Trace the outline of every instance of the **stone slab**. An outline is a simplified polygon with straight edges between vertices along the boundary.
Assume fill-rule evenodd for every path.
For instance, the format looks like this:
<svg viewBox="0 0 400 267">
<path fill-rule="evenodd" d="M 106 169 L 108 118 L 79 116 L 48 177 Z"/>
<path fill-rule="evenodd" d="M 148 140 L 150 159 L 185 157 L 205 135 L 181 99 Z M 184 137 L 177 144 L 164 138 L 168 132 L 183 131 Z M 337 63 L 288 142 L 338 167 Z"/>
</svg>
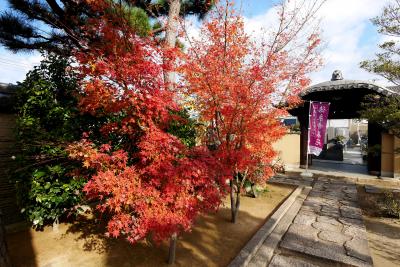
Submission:
<svg viewBox="0 0 400 267">
<path fill-rule="evenodd" d="M 294 267 L 317 267 L 319 266 L 315 265 L 303 260 L 294 258 L 294 257 L 279 255 L 275 255 L 272 260 L 270 264 L 267 266 L 272 267 L 289 267 L 287 266 Z"/>
<path fill-rule="evenodd" d="M 366 193 L 370 193 L 375 194 L 382 193 L 382 190 L 379 188 L 375 186 L 371 185 L 365 185 L 364 188 L 365 186 L 365 191 Z"/>
<path fill-rule="evenodd" d="M 316 222 L 317 216 L 316 214 L 311 213 L 299 212 L 299 213 L 296 217 L 294 221 L 294 223 L 299 224 L 311 226 L 312 224 L 312 223 Z"/>
<path fill-rule="evenodd" d="M 295 185 L 300 186 L 300 185 L 307 186 L 311 186 L 314 181 L 314 178 L 310 177 L 293 176 L 289 176 L 284 174 L 276 174 L 275 176 L 271 177 L 268 181 L 268 183 L 274 183 L 291 185 Z"/>
<path fill-rule="evenodd" d="M 365 191 L 366 193 L 375 194 L 383 193 L 383 192 L 387 191 L 395 193 L 400 193 L 400 189 L 396 188 L 385 188 L 372 185 L 364 185 Z"/>
<path fill-rule="evenodd" d="M 312 224 L 312 226 L 316 229 L 320 231 L 330 231 L 339 233 L 342 231 L 343 227 L 343 225 L 341 224 L 336 224 L 336 225 L 329 223 L 325 222 L 321 222 L 319 221 Z"/>
<path fill-rule="evenodd" d="M 331 242 L 341 245 L 343 245 L 346 241 L 350 241 L 352 238 L 353 237 L 334 231 L 329 231 L 325 230 L 320 232 L 319 233 L 318 235 L 320 239 Z"/>
<path fill-rule="evenodd" d="M 335 262 L 340 265 L 363 266 L 372 266 L 372 260 L 368 246 L 366 229 L 363 222 L 361 210 L 357 202 L 357 192 L 355 184 L 347 181 L 335 181 L 334 179 L 318 178 L 312 190 L 307 198 L 303 203 L 303 206 L 286 233 L 280 244 L 281 248 L 288 252 L 293 252 L 298 256 L 308 260 L 310 256 L 318 259 L 326 259 Z"/>
<path fill-rule="evenodd" d="M 340 208 L 340 212 L 342 216 L 342 217 L 349 218 L 353 219 L 362 220 L 362 214 L 361 209 L 357 207 L 353 207 L 342 205 Z"/>
<path fill-rule="evenodd" d="M 312 188 L 304 188 L 301 194 L 295 201 L 290 208 L 282 218 L 279 223 L 270 235 L 266 238 L 264 242 L 247 266 L 250 267 L 265 267 L 270 262 L 279 243 L 285 233 L 298 213 L 301 206 L 304 200 L 307 196 L 311 189 Z"/>
<path fill-rule="evenodd" d="M 368 240 L 361 238 L 356 237 L 351 240 L 346 242 L 344 245 L 347 255 L 357 258 L 368 263 L 372 265 L 372 258 L 371 260 L 368 244 Z"/>
<path fill-rule="evenodd" d="M 317 222 L 321 222 L 328 223 L 333 225 L 338 226 L 341 224 L 336 218 L 334 218 L 327 216 L 318 216 L 316 219 Z"/>
<path fill-rule="evenodd" d="M 294 190 L 292 194 L 284 201 L 278 209 L 265 223 L 248 242 L 244 247 L 228 266 L 230 267 L 247 266 L 258 250 L 266 239 L 272 232 L 278 224 L 281 219 L 292 205 L 296 199 L 301 193 L 305 187 L 300 186 Z"/>
</svg>

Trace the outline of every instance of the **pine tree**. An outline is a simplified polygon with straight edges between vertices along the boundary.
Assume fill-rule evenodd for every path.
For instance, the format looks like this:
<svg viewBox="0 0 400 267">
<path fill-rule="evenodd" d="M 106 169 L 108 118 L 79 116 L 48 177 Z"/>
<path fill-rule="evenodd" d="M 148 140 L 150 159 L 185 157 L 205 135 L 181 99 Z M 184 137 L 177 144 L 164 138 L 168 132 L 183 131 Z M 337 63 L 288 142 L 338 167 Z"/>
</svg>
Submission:
<svg viewBox="0 0 400 267">
<path fill-rule="evenodd" d="M 393 39 L 385 42 L 379 46 L 382 51 L 376 55 L 376 59 L 370 60 L 366 60 L 360 63 L 360 66 L 368 71 L 379 75 L 400 86 L 400 62 L 397 60 L 400 55 L 400 48 L 397 40 L 400 35 L 400 0 L 395 0 L 384 8 L 381 15 L 372 19 L 373 24 L 378 27 L 378 32 Z"/>
<path fill-rule="evenodd" d="M 15 52 L 22 51 L 42 50 L 51 51 L 59 53 L 65 53 L 76 47 L 81 48 L 83 41 L 86 37 L 80 28 L 85 22 L 87 18 L 94 15 L 84 1 L 63 1 L 61 6 L 58 1 L 52 0 L 41 1 L 35 0 L 7 0 L 10 8 L 0 15 L 0 42 L 7 48 Z"/>
<path fill-rule="evenodd" d="M 362 118 L 366 118 L 369 122 L 373 122 L 379 124 L 380 126 L 396 136 L 400 138 L 400 96 L 379 97 L 378 99 L 376 95 L 368 95 L 362 105 L 362 110 L 360 113 Z"/>
<path fill-rule="evenodd" d="M 60 1 L 52 0 L 7 0 L 10 8 L 0 14 L 0 43 L 13 52 L 39 50 L 44 50 L 58 53 L 59 54 L 69 54 L 73 48 L 84 49 L 94 36 L 88 34 L 82 31 L 82 27 L 88 19 L 101 15 L 97 12 L 91 11 L 89 1 L 81 0 L 76 1 L 72 0 L 64 0 Z M 114 1 L 113 6 L 124 6 L 122 16 L 129 16 L 138 33 L 142 35 L 151 33 L 158 34 L 166 30 L 160 23 L 156 19 L 169 14 L 170 1 L 158 0 L 160 1 L 140 0 L 126 0 L 122 1 Z M 188 0 L 186 1 L 179 1 L 181 5 L 179 11 L 180 16 L 192 15 L 196 15 L 202 18 L 209 10 L 212 6 L 213 0 Z M 150 27 L 150 20 L 157 21 L 151 27 L 155 27 L 154 32 Z"/>
<path fill-rule="evenodd" d="M 385 42 L 379 46 L 382 51 L 376 55 L 376 58 L 372 60 L 366 60 L 360 63 L 360 66 L 368 71 L 379 75 L 385 78 L 395 84 L 400 86 L 400 63 L 399 59 L 400 53 L 400 49 L 398 39 L 400 36 L 400 0 L 394 0 L 384 8 L 381 15 L 371 20 L 378 28 L 378 32 L 392 38 L 391 40 Z M 388 97 L 379 97 L 372 95 L 367 96 L 362 106 L 362 110 L 360 111 L 361 117 L 368 119 L 369 122 L 377 123 L 385 129 L 397 136 L 400 137 L 400 95 L 394 94 Z"/>
</svg>

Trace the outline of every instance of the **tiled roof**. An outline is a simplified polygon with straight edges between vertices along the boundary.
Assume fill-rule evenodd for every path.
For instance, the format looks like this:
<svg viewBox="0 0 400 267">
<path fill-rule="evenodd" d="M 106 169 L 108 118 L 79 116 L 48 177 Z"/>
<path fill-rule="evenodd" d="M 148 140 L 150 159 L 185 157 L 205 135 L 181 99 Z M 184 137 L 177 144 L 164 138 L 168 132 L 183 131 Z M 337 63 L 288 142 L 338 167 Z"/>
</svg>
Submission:
<svg viewBox="0 0 400 267">
<path fill-rule="evenodd" d="M 372 82 L 359 80 L 335 80 L 333 81 L 329 81 L 317 84 L 310 87 L 304 91 L 299 95 L 303 97 L 311 93 L 321 91 L 347 90 L 348 89 L 368 89 L 376 92 L 383 95 L 389 96 L 395 94 L 400 96 L 400 86 L 394 86 L 396 87 L 391 86 L 385 87 L 379 85 Z"/>
<path fill-rule="evenodd" d="M 399 95 L 400 93 L 400 85 L 395 85 L 397 86 L 387 86 L 387 88 L 398 93 Z"/>
<path fill-rule="evenodd" d="M 15 102 L 15 94 L 16 88 L 17 86 L 12 84 L 0 83 L 0 113 L 11 113 L 15 112 L 13 107 Z"/>
<path fill-rule="evenodd" d="M 12 84 L 2 83 L 0 81 L 0 94 L 5 95 L 10 95 L 15 93 L 16 85 Z"/>
</svg>

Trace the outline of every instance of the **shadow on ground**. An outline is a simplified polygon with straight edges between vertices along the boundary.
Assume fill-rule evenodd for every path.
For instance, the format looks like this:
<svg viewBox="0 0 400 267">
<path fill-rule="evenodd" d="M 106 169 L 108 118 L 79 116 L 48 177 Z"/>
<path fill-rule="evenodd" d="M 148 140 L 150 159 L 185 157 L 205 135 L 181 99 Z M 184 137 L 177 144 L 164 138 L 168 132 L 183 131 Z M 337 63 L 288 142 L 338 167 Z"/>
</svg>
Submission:
<svg viewBox="0 0 400 267">
<path fill-rule="evenodd" d="M 18 261 L 24 263 L 18 266 L 34 267 L 38 267 L 36 260 L 36 257 L 34 249 L 32 245 L 32 237 L 30 228 L 16 233 L 11 233 L 7 235 L 7 244 L 10 257 L 15 266 L 15 259 L 19 259 Z"/>
<path fill-rule="evenodd" d="M 8 236 L 11 251 L 10 255 L 15 267 L 23 266 L 42 267 L 75 266 L 90 267 L 159 266 L 167 266 L 166 259 L 168 252 L 168 246 L 167 242 L 157 245 L 147 241 L 143 241 L 133 246 L 124 240 L 106 238 L 104 234 L 105 225 L 95 219 L 88 216 L 73 224 L 67 223 L 60 224 L 58 230 L 50 227 L 45 228 L 43 232 L 37 232 L 30 230 L 13 234 Z M 176 262 L 174 266 L 226 266 L 237 254 L 273 211 L 292 191 L 294 187 L 289 187 L 270 185 L 271 192 L 264 196 L 257 199 L 243 197 L 237 224 L 230 224 L 230 211 L 228 207 L 221 208 L 218 213 L 205 215 L 199 218 L 192 231 L 179 237 L 176 253 Z"/>
<path fill-rule="evenodd" d="M 247 212 L 239 212 L 239 220 L 237 224 L 231 224 L 229 220 L 230 212 L 229 208 L 223 208 L 216 214 L 212 214 L 206 215 L 199 219 L 193 231 L 189 233 L 185 233 L 180 237 L 177 245 L 176 256 L 177 257 L 175 266 L 226 266 L 236 255 L 261 225 L 265 219 L 259 218 L 252 216 Z M 72 234 L 78 243 L 83 241 L 83 250 L 107 255 L 103 261 L 102 266 L 114 267 L 125 266 L 167 266 L 166 261 L 168 253 L 168 242 L 157 245 L 147 241 L 141 242 L 133 246 L 124 240 L 109 239 L 104 236 L 104 225 L 99 224 L 93 219 L 86 219 L 69 227 L 64 238 Z"/>
</svg>

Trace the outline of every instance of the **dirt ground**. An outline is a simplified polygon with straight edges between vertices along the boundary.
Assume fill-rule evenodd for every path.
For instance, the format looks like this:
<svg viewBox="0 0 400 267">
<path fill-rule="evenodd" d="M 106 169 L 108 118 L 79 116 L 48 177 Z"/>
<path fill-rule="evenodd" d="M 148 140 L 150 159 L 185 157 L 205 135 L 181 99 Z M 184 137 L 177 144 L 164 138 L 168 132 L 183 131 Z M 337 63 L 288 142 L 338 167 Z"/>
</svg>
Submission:
<svg viewBox="0 0 400 267">
<path fill-rule="evenodd" d="M 12 262 L 17 267 L 59 267 L 63 266 L 96 267 L 155 266 L 165 266 L 168 249 L 167 243 L 157 246 L 153 245 L 149 242 L 142 242 L 133 246 L 123 240 L 107 239 L 102 235 L 103 227 L 92 219 L 81 219 L 79 223 L 71 224 L 62 223 L 58 226 L 58 230 L 48 226 L 41 232 L 37 232 L 31 229 L 7 235 L 8 246 Z M 230 223 L 230 211 L 227 204 L 218 213 L 202 216 L 198 221 L 192 232 L 183 234 L 179 239 L 176 254 L 176 262 L 174 266 L 226 266 L 237 254 L 240 250 L 264 222 L 292 191 L 293 187 L 270 185 L 268 187 L 270 191 L 256 199 L 243 196 L 237 224 Z"/>
<path fill-rule="evenodd" d="M 400 267 L 400 220 L 395 218 L 384 218 L 379 212 L 375 204 L 382 195 L 378 194 L 370 194 L 366 193 L 363 186 L 358 186 L 358 196 L 360 205 L 363 211 L 365 225 L 366 225 L 368 236 L 368 240 L 372 258 L 373 258 L 374 267 Z"/>
</svg>

